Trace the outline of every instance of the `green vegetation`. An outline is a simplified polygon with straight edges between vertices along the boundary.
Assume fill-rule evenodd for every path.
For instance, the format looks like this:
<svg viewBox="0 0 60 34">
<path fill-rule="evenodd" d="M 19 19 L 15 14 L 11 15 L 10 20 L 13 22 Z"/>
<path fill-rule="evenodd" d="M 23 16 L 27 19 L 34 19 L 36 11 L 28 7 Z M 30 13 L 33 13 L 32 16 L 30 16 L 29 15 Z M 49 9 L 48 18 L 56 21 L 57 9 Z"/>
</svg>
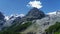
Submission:
<svg viewBox="0 0 60 34">
<path fill-rule="evenodd" d="M 12 26 L 3 31 L 0 32 L 0 34 L 20 34 L 21 31 L 23 31 L 33 23 L 31 22 L 25 22 L 27 23 L 20 25 L 22 24 L 20 24 L 16 26 L 13 26 L 17 24 L 15 24 Z"/>
<path fill-rule="evenodd" d="M 0 32 L 0 34 L 19 34 L 21 33 L 9 31 L 2 31 L 4 32 Z"/>
<path fill-rule="evenodd" d="M 60 34 L 60 22 L 56 22 L 55 24 L 51 26 L 47 29 L 45 30 L 46 32 L 46 34 Z"/>
</svg>

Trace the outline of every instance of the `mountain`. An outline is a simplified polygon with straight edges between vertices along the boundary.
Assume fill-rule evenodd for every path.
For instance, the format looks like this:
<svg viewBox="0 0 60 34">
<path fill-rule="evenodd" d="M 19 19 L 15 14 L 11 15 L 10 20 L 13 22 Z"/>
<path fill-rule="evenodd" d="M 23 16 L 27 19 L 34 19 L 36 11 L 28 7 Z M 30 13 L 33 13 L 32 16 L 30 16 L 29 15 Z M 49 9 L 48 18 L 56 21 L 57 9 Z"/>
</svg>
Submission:
<svg viewBox="0 0 60 34">
<path fill-rule="evenodd" d="M 20 15 L 12 15 L 9 17 L 5 16 L 7 17 L 5 17 L 6 21 L 5 25 L 9 27 L 10 26 L 17 22 L 20 21 L 21 18 Z M 8 19 L 8 20 L 7 21 L 7 19 Z M 18 24 L 19 23 L 17 23 L 17 24 Z"/>
<path fill-rule="evenodd" d="M 53 26 L 56 22 L 60 22 L 60 11 L 54 11 L 56 12 L 52 12 L 47 14 L 48 16 L 43 17 L 45 18 L 40 19 L 32 20 L 35 21 L 31 26 L 26 29 L 23 33 L 27 33 L 25 34 L 30 33 L 41 34 L 45 34 L 45 29 L 48 29 L 52 24 Z"/>
<path fill-rule="evenodd" d="M 36 24 L 38 24 L 41 29 L 40 28 L 41 33 L 45 31 L 45 29 L 49 28 L 50 26 L 55 24 L 56 22 L 60 22 L 60 11 L 55 11 L 57 12 L 52 12 L 48 14 L 49 15 L 39 20 L 36 20 Z"/>
<path fill-rule="evenodd" d="M 0 11 L 0 20 L 4 20 L 4 16 L 5 17 Z"/>
<path fill-rule="evenodd" d="M 45 16 L 44 12 L 36 8 L 32 8 L 27 14 L 25 17 L 27 18 L 25 19 L 29 21 L 30 20 L 31 21 L 36 19 L 40 19 L 44 17 L 45 17 Z"/>
<path fill-rule="evenodd" d="M 3 29 L 3 26 L 5 23 L 6 22 L 4 18 L 6 17 L 0 12 L 0 31 L 2 27 Z"/>
<path fill-rule="evenodd" d="M 9 27 L 10 24 L 10 26 L 16 22 L 22 20 L 20 19 L 26 15 L 22 14 L 19 14 L 21 15 L 16 14 L 15 15 L 7 16 L 5 16 L 6 22 L 6 23 Z"/>
<path fill-rule="evenodd" d="M 56 11 L 47 13 L 47 15 L 53 15 L 60 14 L 60 10 Z"/>
</svg>

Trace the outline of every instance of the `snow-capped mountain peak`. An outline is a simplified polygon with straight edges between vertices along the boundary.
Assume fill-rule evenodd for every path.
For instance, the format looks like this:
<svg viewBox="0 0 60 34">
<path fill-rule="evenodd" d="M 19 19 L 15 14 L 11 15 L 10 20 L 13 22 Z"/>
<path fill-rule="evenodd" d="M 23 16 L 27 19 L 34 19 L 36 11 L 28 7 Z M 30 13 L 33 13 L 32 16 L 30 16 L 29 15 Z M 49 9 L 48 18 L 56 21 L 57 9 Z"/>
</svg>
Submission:
<svg viewBox="0 0 60 34">
<path fill-rule="evenodd" d="M 53 11 L 55 12 L 50 12 L 46 14 L 48 15 L 56 15 L 60 14 L 60 11 Z"/>
<path fill-rule="evenodd" d="M 50 12 L 46 14 L 48 15 L 56 15 L 56 10 L 55 12 Z"/>
<path fill-rule="evenodd" d="M 8 20 L 9 20 L 9 16 L 5 16 L 5 19 Z"/>
<path fill-rule="evenodd" d="M 13 16 L 13 13 L 10 17 L 12 16 L 16 17 L 21 16 L 19 17 L 24 17 L 26 15 L 22 14 L 14 14 Z"/>
<path fill-rule="evenodd" d="M 8 20 L 11 18 L 21 17 L 21 18 L 25 16 L 24 14 L 11 14 L 11 16 L 5 16 L 5 19 Z"/>
</svg>

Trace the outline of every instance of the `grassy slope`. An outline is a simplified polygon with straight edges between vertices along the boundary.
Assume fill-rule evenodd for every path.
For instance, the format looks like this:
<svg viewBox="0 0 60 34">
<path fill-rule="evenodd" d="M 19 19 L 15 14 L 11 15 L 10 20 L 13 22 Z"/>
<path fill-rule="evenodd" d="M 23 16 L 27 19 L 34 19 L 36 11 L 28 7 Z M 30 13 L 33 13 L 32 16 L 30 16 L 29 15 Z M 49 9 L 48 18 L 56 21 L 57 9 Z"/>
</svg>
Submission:
<svg viewBox="0 0 60 34">
<path fill-rule="evenodd" d="M 1 32 L 0 33 L 1 34 L 20 34 L 21 31 L 24 30 L 32 24 L 32 22 L 26 22 L 25 24 L 16 26 L 17 27 L 12 26 L 8 28 L 8 29 Z M 15 25 L 15 24 L 14 23 L 14 25 Z"/>
<path fill-rule="evenodd" d="M 57 23 L 51 26 L 47 29 L 45 30 L 47 33 L 47 34 L 51 33 L 49 34 L 60 34 L 60 22 L 55 22 Z"/>
<path fill-rule="evenodd" d="M 24 31 L 20 33 L 23 34 L 28 34 L 26 33 L 31 32 L 38 33 L 40 28 L 39 29 L 39 25 L 38 25 L 35 23 L 33 24 Z"/>
</svg>

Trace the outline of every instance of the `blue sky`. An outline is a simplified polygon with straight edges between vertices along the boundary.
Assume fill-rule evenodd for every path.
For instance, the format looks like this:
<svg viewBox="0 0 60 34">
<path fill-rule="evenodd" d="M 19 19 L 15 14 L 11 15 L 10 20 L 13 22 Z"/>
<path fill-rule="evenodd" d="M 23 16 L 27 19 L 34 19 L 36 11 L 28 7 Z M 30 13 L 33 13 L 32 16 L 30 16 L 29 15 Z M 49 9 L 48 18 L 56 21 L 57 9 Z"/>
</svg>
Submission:
<svg viewBox="0 0 60 34">
<path fill-rule="evenodd" d="M 28 12 L 31 8 L 26 6 L 30 1 L 34 1 L 32 0 L 0 0 L 0 10 L 4 15 L 8 15 L 8 16 L 12 14 L 27 14 Z M 39 10 L 41 10 L 45 13 L 54 12 L 52 11 L 60 10 L 60 0 L 37 0 L 41 2 L 43 7 Z"/>
</svg>

